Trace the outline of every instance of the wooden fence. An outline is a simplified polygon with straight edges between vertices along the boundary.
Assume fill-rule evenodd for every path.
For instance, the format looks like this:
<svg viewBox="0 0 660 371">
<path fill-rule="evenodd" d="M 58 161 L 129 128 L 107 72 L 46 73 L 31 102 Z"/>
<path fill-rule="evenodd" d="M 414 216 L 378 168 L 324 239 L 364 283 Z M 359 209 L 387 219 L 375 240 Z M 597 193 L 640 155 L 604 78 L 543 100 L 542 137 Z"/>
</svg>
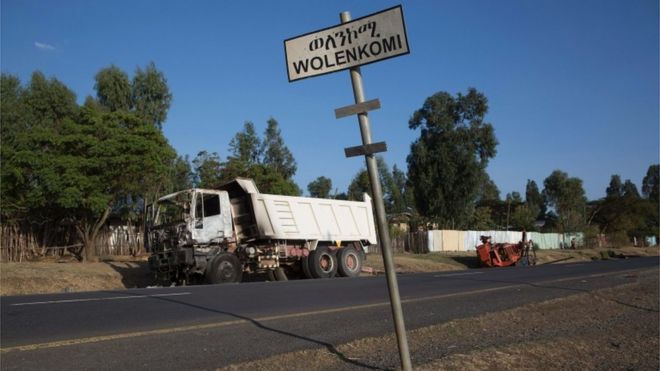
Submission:
<svg viewBox="0 0 660 371">
<path fill-rule="evenodd" d="M 68 254 L 79 255 L 83 246 L 71 228 L 55 228 L 49 229 L 43 226 L 22 227 L 17 225 L 1 225 L 0 230 L 0 261 L 7 262 L 20 262 L 48 256 L 62 256 Z M 112 226 L 106 227 L 99 232 L 95 242 L 96 256 L 135 255 L 144 251 L 143 245 L 142 230 L 135 226 Z"/>
</svg>

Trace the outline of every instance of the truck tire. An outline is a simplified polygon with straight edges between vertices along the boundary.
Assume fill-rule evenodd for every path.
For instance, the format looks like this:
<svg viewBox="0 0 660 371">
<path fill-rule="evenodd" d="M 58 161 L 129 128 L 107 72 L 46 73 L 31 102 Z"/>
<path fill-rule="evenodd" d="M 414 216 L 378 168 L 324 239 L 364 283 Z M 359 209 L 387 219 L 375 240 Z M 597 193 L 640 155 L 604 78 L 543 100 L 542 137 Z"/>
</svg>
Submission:
<svg viewBox="0 0 660 371">
<path fill-rule="evenodd" d="M 309 268 L 311 275 L 315 278 L 332 278 L 336 275 L 338 266 L 336 254 L 335 254 L 326 246 L 318 246 L 315 250 L 311 252 L 308 258 Z"/>
<path fill-rule="evenodd" d="M 274 269 L 269 269 L 267 272 L 267 276 L 269 281 L 288 281 L 288 277 L 287 277 L 286 273 L 282 267 L 278 267 Z"/>
<path fill-rule="evenodd" d="M 339 250 L 337 254 L 338 266 L 338 272 L 339 276 L 344 277 L 356 277 L 360 274 L 362 267 L 362 255 L 352 246 L 347 246 Z"/>
<path fill-rule="evenodd" d="M 308 256 L 304 256 L 301 260 L 300 262 L 304 276 L 309 279 L 313 279 L 315 277 L 311 274 L 310 267 L 310 260 Z"/>
<path fill-rule="evenodd" d="M 242 280 L 242 266 L 239 259 L 235 255 L 228 253 L 220 253 L 211 260 L 206 271 L 206 278 L 209 283 L 214 284 L 224 283 L 239 282 Z"/>
</svg>

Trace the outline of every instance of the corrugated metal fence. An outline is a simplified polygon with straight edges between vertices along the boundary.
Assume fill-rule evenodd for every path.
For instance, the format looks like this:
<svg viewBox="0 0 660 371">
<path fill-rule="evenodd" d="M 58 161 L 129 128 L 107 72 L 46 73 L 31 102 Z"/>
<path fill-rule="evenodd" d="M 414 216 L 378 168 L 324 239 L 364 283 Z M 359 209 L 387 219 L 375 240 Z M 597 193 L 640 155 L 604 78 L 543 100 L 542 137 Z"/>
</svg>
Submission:
<svg viewBox="0 0 660 371">
<path fill-rule="evenodd" d="M 444 230 L 425 231 L 428 235 L 428 251 L 432 252 L 443 251 L 464 251 L 475 250 L 477 246 L 481 244 L 480 236 L 490 236 L 492 242 L 499 243 L 517 243 L 523 240 L 523 232 L 519 231 L 498 231 L 494 230 L 486 231 L 466 231 Z M 579 247 L 584 244 L 584 233 L 568 233 L 564 234 L 554 233 L 549 233 L 527 232 L 527 240 L 531 240 L 541 249 L 554 249 L 567 248 L 572 246 Z"/>
</svg>

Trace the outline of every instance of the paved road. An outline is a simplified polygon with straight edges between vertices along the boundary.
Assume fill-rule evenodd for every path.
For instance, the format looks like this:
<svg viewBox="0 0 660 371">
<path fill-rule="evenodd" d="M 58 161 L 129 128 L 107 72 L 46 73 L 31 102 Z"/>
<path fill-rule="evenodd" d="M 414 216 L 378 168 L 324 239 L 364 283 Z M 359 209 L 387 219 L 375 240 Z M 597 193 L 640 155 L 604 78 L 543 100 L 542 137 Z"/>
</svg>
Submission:
<svg viewBox="0 0 660 371">
<path fill-rule="evenodd" d="M 333 346 L 358 338 L 394 332 L 384 276 L 366 278 L 254 283 L 7 297 L 1 299 L 0 366 L 3 370 L 22 369 L 160 369 L 169 370 L 214 368 L 289 351 L 322 347 L 342 358 Z M 654 257 L 518 268 L 490 269 L 403 275 L 398 276 L 407 328 L 412 329 L 488 312 L 629 282 L 633 271 L 658 268 L 659 259 Z M 368 367 L 355 361 L 344 359 L 348 366 Z"/>
</svg>

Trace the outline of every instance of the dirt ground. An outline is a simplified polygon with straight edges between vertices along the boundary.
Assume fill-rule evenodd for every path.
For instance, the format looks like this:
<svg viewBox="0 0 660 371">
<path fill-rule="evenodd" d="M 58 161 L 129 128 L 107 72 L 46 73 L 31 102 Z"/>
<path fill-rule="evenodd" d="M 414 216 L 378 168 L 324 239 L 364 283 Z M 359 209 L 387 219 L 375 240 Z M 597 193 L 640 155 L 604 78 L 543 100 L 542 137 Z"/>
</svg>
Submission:
<svg viewBox="0 0 660 371">
<path fill-rule="evenodd" d="M 153 276 L 149 271 L 146 257 L 139 258 L 127 257 L 113 257 L 93 263 L 80 263 L 72 259 L 47 259 L 37 262 L 9 263 L 0 263 L 0 295 L 19 295 L 43 293 L 72 292 L 146 287 L 154 284 Z M 418 255 L 410 254 L 396 254 L 394 259 L 397 272 L 404 273 L 444 271 L 466 269 L 478 267 L 479 263 L 474 252 L 444 252 Z M 600 259 L 610 259 L 626 256 L 658 256 L 660 251 L 659 247 L 647 248 L 628 247 L 616 249 L 552 250 L 538 251 L 538 264 L 562 263 Z M 364 266 L 372 268 L 375 274 L 383 273 L 384 269 L 381 254 L 369 254 Z"/>
<path fill-rule="evenodd" d="M 501 370 L 518 369 L 541 370 L 555 369 L 570 370 L 658 370 L 660 366 L 659 301 L 659 271 L 655 269 L 631 278 L 632 283 L 588 293 L 584 293 L 475 317 L 462 319 L 409 331 L 408 338 L 413 365 L 416 370 Z M 367 369 L 378 370 L 399 368 L 398 350 L 393 336 L 362 339 L 336 346 L 336 352 L 330 353 L 326 348 L 288 353 L 260 360 L 230 366 L 224 370 L 338 370 Z"/>
</svg>

